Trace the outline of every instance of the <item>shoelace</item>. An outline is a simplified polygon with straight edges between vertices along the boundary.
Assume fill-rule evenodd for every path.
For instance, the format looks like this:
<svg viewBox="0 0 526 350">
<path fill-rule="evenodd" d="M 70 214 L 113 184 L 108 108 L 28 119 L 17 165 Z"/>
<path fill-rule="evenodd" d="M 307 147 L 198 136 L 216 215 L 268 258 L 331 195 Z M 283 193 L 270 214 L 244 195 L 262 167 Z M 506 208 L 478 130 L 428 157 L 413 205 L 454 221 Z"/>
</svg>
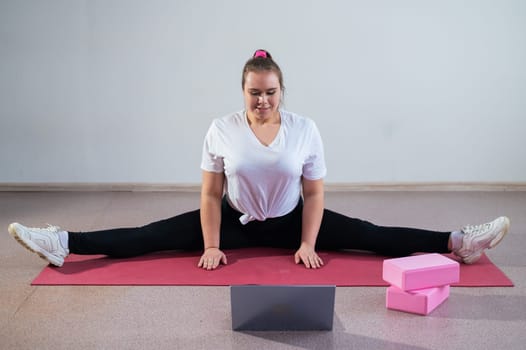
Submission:
<svg viewBox="0 0 526 350">
<path fill-rule="evenodd" d="M 484 223 L 486 224 L 474 225 L 468 225 L 464 227 L 462 231 L 466 234 L 468 233 L 473 234 L 479 234 L 482 232 L 484 232 L 490 229 L 491 225 L 490 223 Z"/>
<path fill-rule="evenodd" d="M 44 231 L 56 233 L 60 231 L 60 227 L 48 224 L 45 224 L 48 226 L 45 228 L 40 228 L 34 227 L 28 228 L 29 230 L 36 231 Z"/>
</svg>

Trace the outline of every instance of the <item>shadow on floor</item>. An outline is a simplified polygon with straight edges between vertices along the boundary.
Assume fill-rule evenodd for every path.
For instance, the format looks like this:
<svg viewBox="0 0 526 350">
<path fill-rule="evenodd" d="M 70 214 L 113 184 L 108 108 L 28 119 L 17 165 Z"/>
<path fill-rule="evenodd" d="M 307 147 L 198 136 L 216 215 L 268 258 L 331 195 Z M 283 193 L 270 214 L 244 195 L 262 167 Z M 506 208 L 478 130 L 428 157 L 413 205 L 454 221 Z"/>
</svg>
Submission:
<svg viewBox="0 0 526 350">
<path fill-rule="evenodd" d="M 526 321 L 526 296 L 500 295 L 486 295 L 482 296 L 468 295 L 451 294 L 449 298 L 432 313 L 432 317 L 457 319 L 478 320 L 511 321 Z"/>
</svg>

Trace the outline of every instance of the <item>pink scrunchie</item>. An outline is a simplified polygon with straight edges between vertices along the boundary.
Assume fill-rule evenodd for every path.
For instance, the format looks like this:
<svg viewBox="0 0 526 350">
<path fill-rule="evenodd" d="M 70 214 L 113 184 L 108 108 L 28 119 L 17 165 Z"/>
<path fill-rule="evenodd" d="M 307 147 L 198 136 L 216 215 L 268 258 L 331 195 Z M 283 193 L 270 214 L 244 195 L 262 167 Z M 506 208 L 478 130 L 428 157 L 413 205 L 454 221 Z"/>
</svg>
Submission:
<svg viewBox="0 0 526 350">
<path fill-rule="evenodd" d="M 263 50 L 259 50 L 254 54 L 254 58 L 260 57 L 265 58 L 267 58 L 267 53 Z"/>
</svg>

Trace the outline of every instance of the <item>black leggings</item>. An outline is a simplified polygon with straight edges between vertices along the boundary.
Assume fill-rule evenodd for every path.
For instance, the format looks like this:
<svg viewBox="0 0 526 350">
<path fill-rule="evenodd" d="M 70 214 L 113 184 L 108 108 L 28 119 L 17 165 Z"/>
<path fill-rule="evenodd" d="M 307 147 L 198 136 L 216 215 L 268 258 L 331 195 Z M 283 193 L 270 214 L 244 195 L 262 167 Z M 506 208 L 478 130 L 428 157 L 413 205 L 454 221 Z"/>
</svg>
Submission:
<svg viewBox="0 0 526 350">
<path fill-rule="evenodd" d="M 195 210 L 137 228 L 122 228 L 82 233 L 69 232 L 69 249 L 72 254 L 102 254 L 115 257 L 130 257 L 157 251 L 170 250 L 196 251 L 204 249 L 199 210 Z M 350 217 L 325 209 L 316 244 L 316 250 L 339 250 L 348 249 L 369 251 L 387 256 L 403 256 L 418 252 L 428 252 L 447 253 L 450 232 L 439 232 L 410 228 L 388 227 L 378 226 L 368 222 Z M 301 200 L 292 212 L 284 216 L 263 221 L 252 221 L 245 225 L 240 223 L 239 217 L 243 214 L 233 209 L 223 198 L 220 234 L 220 249 L 232 249 L 256 246 L 295 249 L 299 248 L 301 240 L 301 228 L 303 204 Z"/>
</svg>

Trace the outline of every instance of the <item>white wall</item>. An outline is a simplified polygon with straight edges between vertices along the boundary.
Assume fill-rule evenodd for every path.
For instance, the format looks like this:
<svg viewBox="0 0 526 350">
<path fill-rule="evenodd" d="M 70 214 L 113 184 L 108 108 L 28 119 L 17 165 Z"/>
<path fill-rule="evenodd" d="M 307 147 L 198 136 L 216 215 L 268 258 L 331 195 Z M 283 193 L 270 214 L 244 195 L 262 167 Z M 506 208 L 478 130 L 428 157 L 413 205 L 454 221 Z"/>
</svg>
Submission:
<svg viewBox="0 0 526 350">
<path fill-rule="evenodd" d="M 469 181 L 526 182 L 526 2 L 522 0 L 455 0 L 257 1 L 235 0 L 222 1 L 36 0 L 0 0 L 0 182 L 114 182 L 199 183 L 202 139 L 212 119 L 243 108 L 239 72 L 255 48 L 268 48 L 285 73 L 286 108 L 315 119 L 324 139 L 329 170 L 327 182 L 386 182 Z"/>
</svg>

